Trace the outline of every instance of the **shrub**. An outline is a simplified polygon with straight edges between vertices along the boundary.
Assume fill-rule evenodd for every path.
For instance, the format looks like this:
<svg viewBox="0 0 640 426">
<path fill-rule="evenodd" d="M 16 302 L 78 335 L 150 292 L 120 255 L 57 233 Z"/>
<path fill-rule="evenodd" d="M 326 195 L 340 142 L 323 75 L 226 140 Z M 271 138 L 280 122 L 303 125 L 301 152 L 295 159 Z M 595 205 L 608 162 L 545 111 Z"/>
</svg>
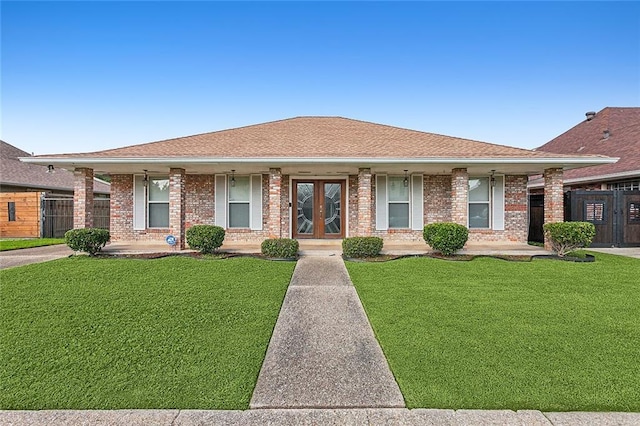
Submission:
<svg viewBox="0 0 640 426">
<path fill-rule="evenodd" d="M 379 237 L 352 237 L 343 239 L 342 243 L 343 255 L 349 258 L 357 258 L 374 257 L 379 255 L 383 246 L 383 240 Z"/>
<path fill-rule="evenodd" d="M 595 227 L 592 223 L 586 222 L 558 222 L 556 223 L 547 223 L 543 225 L 545 236 L 550 242 L 552 250 L 557 253 L 558 256 L 563 257 L 568 253 L 579 248 L 586 247 L 590 245 L 595 235 Z"/>
<path fill-rule="evenodd" d="M 425 241 L 430 247 L 446 256 L 452 255 L 459 250 L 463 248 L 468 239 L 468 229 L 464 226 L 456 223 L 446 222 L 435 223 L 424 226 L 423 233 L 423 237 Z"/>
<path fill-rule="evenodd" d="M 204 254 L 210 254 L 215 252 L 223 243 L 225 236 L 225 231 L 222 227 L 211 225 L 194 225 L 186 231 L 186 241 L 190 248 L 199 251 Z"/>
<path fill-rule="evenodd" d="M 65 233 L 65 242 L 72 250 L 76 251 L 85 252 L 92 256 L 101 251 L 101 250 L 110 239 L 110 233 L 107 229 L 93 228 L 82 228 L 80 229 L 74 229 L 70 230 Z"/>
<path fill-rule="evenodd" d="M 261 247 L 262 254 L 270 258 L 295 258 L 297 255 L 299 247 L 299 243 L 297 240 L 285 238 L 272 238 L 263 241 Z"/>
</svg>

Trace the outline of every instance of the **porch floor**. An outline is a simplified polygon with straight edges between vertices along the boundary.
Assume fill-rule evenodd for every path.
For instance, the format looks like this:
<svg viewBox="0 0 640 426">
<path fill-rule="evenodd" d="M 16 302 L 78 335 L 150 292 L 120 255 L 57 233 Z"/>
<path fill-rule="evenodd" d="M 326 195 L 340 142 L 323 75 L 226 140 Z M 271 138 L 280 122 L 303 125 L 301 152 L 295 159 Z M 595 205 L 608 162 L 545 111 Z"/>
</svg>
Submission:
<svg viewBox="0 0 640 426">
<path fill-rule="evenodd" d="M 462 254 L 483 255 L 543 255 L 550 253 L 540 247 L 532 246 L 522 243 L 494 242 L 468 242 L 464 249 L 458 253 Z M 108 254 L 169 253 L 181 251 L 163 243 L 155 242 L 119 241 L 110 243 L 101 251 Z M 300 254 L 304 256 L 338 256 L 342 254 L 341 240 L 300 240 Z M 432 250 L 424 242 L 399 241 L 385 243 L 381 254 L 400 255 L 425 254 Z M 260 243 L 234 242 L 225 242 L 221 248 L 224 252 L 248 254 L 260 253 Z M 188 252 L 193 250 L 186 249 L 180 252 Z"/>
</svg>

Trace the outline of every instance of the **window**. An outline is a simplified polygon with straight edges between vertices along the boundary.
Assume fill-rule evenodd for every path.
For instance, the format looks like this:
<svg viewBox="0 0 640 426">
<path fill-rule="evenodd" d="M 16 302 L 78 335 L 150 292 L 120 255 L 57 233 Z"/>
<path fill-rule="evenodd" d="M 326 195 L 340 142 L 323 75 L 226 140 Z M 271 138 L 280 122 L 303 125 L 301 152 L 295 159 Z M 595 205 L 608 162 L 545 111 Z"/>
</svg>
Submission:
<svg viewBox="0 0 640 426">
<path fill-rule="evenodd" d="M 480 178 L 469 178 L 469 192 L 468 196 L 469 203 L 468 208 L 469 224 L 469 228 L 490 228 L 490 186 L 488 177 L 482 177 Z"/>
<path fill-rule="evenodd" d="M 228 186 L 229 190 L 228 206 L 229 210 L 229 228 L 250 228 L 250 205 L 251 195 L 250 176 L 235 176 L 229 178 Z"/>
<path fill-rule="evenodd" d="M 8 221 L 16 221 L 15 208 L 15 202 L 8 202 Z"/>
<path fill-rule="evenodd" d="M 148 223 L 150 228 L 169 228 L 169 181 L 168 177 L 149 177 L 148 204 Z"/>
<path fill-rule="evenodd" d="M 640 181 L 630 181 L 628 182 L 620 182 L 616 183 L 608 184 L 608 189 L 613 190 L 636 190 L 640 189 Z"/>
<path fill-rule="evenodd" d="M 388 224 L 389 228 L 409 228 L 409 216 L 410 208 L 409 204 L 410 190 L 409 186 L 404 185 L 404 176 L 390 176 L 388 180 Z"/>
<path fill-rule="evenodd" d="M 640 203 L 636 203 L 632 202 L 628 204 L 628 223 L 631 224 L 640 223 Z"/>
<path fill-rule="evenodd" d="M 596 223 L 605 223 L 605 202 L 585 202 L 584 207 L 584 213 L 585 221 Z"/>
</svg>

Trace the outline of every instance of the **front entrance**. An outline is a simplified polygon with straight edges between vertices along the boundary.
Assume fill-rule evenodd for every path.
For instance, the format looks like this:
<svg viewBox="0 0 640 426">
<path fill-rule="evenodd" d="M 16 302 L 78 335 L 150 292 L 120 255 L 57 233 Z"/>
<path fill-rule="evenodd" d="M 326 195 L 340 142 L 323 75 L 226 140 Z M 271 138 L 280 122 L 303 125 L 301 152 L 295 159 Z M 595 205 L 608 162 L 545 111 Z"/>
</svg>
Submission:
<svg viewBox="0 0 640 426">
<path fill-rule="evenodd" d="M 293 232 L 293 238 L 344 238 L 345 208 L 345 181 L 329 180 L 293 180 L 293 187 Z"/>
</svg>

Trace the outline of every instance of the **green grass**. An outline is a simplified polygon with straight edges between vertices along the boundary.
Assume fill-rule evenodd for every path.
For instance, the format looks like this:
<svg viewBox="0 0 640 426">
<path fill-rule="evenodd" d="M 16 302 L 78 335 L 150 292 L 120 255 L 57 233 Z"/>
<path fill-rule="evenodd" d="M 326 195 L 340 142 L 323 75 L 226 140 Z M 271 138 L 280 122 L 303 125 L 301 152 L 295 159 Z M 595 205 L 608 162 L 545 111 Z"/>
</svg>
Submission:
<svg viewBox="0 0 640 426">
<path fill-rule="evenodd" d="M 41 238 L 39 239 L 17 239 L 13 240 L 9 239 L 5 240 L 0 240 L 0 251 L 14 250 L 18 249 L 29 248 L 52 245 L 62 244 L 66 243 L 64 239 L 52 238 Z"/>
<path fill-rule="evenodd" d="M 409 407 L 496 409 L 537 409 L 545 411 L 640 411 L 640 260 L 597 253 L 595 263 L 576 263 L 553 260 L 537 260 L 519 263 L 481 257 L 471 262 L 457 262 L 425 258 L 412 258 L 384 263 L 347 263 L 347 267 L 378 338 Z"/>
<path fill-rule="evenodd" d="M 271 262 L 256 259 L 202 260 L 172 257 L 154 260 L 104 259 L 78 257 L 0 271 L 0 409 L 99 409 L 156 408 L 243 409 L 247 408 L 295 263 Z"/>
</svg>

